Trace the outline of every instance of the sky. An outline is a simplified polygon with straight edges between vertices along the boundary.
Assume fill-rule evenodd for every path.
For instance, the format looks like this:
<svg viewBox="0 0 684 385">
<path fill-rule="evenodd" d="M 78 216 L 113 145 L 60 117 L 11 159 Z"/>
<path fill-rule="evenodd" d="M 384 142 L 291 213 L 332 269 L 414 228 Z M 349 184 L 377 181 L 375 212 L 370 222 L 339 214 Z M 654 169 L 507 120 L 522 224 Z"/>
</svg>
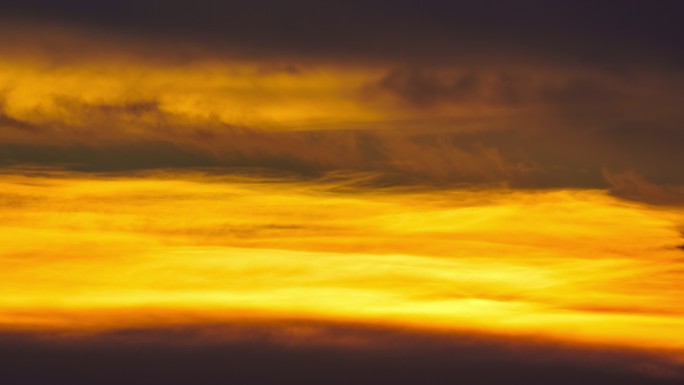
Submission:
<svg viewBox="0 0 684 385">
<path fill-rule="evenodd" d="M 678 19 L 683 7 L 674 1 L 458 1 L 165 1 L 5 0 L 0 5 L 0 337 L 0 383 L 251 384 L 453 384 L 684 384 L 684 95 L 684 29 Z"/>
</svg>

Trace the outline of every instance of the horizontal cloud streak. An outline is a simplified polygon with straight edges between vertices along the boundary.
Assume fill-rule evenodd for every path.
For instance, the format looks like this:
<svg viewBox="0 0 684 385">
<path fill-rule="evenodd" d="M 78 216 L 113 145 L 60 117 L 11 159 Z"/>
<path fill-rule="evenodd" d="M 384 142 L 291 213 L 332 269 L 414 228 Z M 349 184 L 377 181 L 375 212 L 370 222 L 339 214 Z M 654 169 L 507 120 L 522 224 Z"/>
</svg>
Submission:
<svg viewBox="0 0 684 385">
<path fill-rule="evenodd" d="M 5 91 L 0 116 L 0 159 L 5 165 L 26 163 L 59 164 L 83 170 L 122 170 L 173 167 L 251 167 L 315 176 L 330 172 L 372 172 L 386 175 L 383 183 L 402 183 L 506 185 L 525 188 L 554 187 L 611 187 L 603 170 L 620 173 L 631 170 L 664 189 L 680 189 L 684 182 L 684 174 L 675 165 L 684 162 L 682 150 L 681 74 L 673 68 L 659 70 L 637 63 L 618 70 L 587 65 L 549 63 L 542 60 L 514 61 L 506 69 L 482 58 L 472 64 L 363 65 L 334 64 L 303 58 L 283 62 L 264 60 L 212 59 L 211 55 L 186 64 L 153 63 L 142 53 L 119 59 L 115 56 L 76 62 L 58 60 L 59 53 L 31 54 L 2 62 L 5 72 L 0 81 Z M 67 33 L 64 44 L 76 44 L 77 38 Z"/>
<path fill-rule="evenodd" d="M 206 0 L 193 2 L 148 0 L 136 2 L 102 2 L 95 4 L 82 0 L 68 0 L 57 5 L 38 0 L 4 1 L 1 9 L 7 20 L 73 26 L 133 40 L 146 41 L 151 49 L 182 60 L 203 51 L 218 56 L 227 54 L 266 58 L 302 56 L 332 60 L 454 62 L 505 52 L 518 57 L 536 56 L 566 62 L 571 61 L 613 66 L 626 62 L 663 62 L 681 64 L 682 57 L 678 49 L 683 33 L 675 15 L 680 11 L 678 2 L 665 0 L 652 4 L 629 0 L 617 6 L 586 1 L 578 1 L 549 4 L 538 0 L 529 0 L 513 4 L 503 1 L 490 1 L 483 3 L 459 3 L 399 1 L 389 5 L 381 1 L 353 2 L 335 0 L 322 4 L 311 0 L 267 1 L 256 4 L 249 1 L 232 1 L 228 3 Z"/>
<path fill-rule="evenodd" d="M 659 354 L 608 348 L 581 348 L 546 342 L 483 334 L 454 334 L 378 325 L 297 319 L 264 320 L 246 319 L 228 323 L 219 324 L 158 326 L 154 328 L 132 328 L 96 334 L 64 334 L 58 337 L 41 334 L 0 333 L 1 350 L 7 357 L 0 365 L 0 379 L 15 382 L 43 382 L 47 380 L 83 384 L 96 382 L 104 384 L 133 383 L 191 383 L 199 380 L 205 383 L 238 382 L 245 384 L 272 382 L 288 384 L 323 382 L 334 384 L 391 382 L 396 384 L 451 383 L 465 379 L 491 384 L 514 383 L 544 383 L 575 384 L 579 382 L 599 381 L 603 384 L 677 384 L 681 379 L 681 366 Z M 28 368 L 37 366 L 44 368 L 39 372 Z M 101 372 L 109 373 L 104 379 Z"/>
</svg>

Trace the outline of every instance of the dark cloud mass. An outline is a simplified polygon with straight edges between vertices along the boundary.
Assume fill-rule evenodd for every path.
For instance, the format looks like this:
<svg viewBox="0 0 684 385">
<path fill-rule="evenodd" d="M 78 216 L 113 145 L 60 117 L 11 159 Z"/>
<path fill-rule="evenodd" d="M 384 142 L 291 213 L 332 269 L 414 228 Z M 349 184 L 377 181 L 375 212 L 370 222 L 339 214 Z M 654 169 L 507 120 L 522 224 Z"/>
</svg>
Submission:
<svg viewBox="0 0 684 385">
<path fill-rule="evenodd" d="M 267 131 L 229 125 L 213 119 L 189 120 L 182 116 L 164 111 L 153 100 L 116 105 L 106 104 L 85 104 L 70 100 L 60 100 L 59 104 L 70 120 L 47 120 L 36 124 L 6 116 L 3 128 L 19 132 L 20 142 L 0 145 L 0 161 L 7 165 L 27 163 L 58 164 L 77 170 L 106 171 L 172 167 L 245 167 L 266 168 L 314 176 L 337 170 L 366 171 L 402 175 L 405 181 L 460 182 L 497 182 L 526 171 L 525 160 L 509 161 L 496 149 L 473 142 L 461 143 L 449 134 L 435 134 L 423 135 L 381 130 Z"/>
<path fill-rule="evenodd" d="M 558 59 L 618 63 L 625 61 L 664 60 L 680 66 L 682 29 L 678 19 L 679 2 L 665 0 L 648 3 L 634 0 L 617 2 L 570 1 L 555 2 L 528 0 L 513 3 L 503 1 L 453 2 L 411 0 L 387 2 L 378 0 L 366 1 L 247 1 L 243 0 L 223 1 L 101 1 L 67 0 L 56 2 L 41 0 L 3 1 L 2 10 L 11 18 L 26 18 L 77 24 L 157 39 L 184 40 L 216 49 L 263 55 L 273 54 L 386 61 L 393 60 L 467 61 L 469 56 L 503 51 L 516 54 L 535 54 Z"/>
<path fill-rule="evenodd" d="M 285 384 L 425 384 L 450 384 L 463 382 L 492 385 L 527 384 L 571 384 L 590 383 L 630 385 L 672 385 L 681 383 L 681 367 L 656 354 L 606 348 L 583 348 L 473 334 L 446 334 L 388 327 L 299 320 L 281 320 L 277 326 L 257 321 L 246 325 L 241 323 L 190 327 L 122 329 L 87 337 L 81 334 L 57 336 L 5 333 L 0 336 L 0 353 L 5 358 L 0 365 L 0 380 L 8 383 L 35 384 L 50 383 L 91 384 L 182 384 L 195 383 L 212 384 L 227 383 L 254 384 L 274 383 Z"/>
</svg>

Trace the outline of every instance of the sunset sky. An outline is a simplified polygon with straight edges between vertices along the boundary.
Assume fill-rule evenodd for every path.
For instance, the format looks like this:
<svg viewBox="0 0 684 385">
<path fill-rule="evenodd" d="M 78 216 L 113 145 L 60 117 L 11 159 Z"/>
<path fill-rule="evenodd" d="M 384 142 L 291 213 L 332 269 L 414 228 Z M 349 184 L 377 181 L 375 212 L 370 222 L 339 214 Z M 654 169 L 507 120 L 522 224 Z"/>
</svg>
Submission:
<svg viewBox="0 0 684 385">
<path fill-rule="evenodd" d="M 5 0 L 0 3 L 0 384 L 608 384 L 684 384 L 684 27 L 680 21 L 683 9 L 676 1 L 353 1 Z"/>
</svg>

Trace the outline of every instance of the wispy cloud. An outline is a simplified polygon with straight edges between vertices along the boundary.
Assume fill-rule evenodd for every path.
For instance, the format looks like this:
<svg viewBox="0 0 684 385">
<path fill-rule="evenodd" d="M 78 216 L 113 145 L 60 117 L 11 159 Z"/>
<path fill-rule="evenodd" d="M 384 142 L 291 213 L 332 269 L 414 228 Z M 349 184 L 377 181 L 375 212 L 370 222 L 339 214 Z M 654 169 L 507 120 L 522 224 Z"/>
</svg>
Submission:
<svg viewBox="0 0 684 385">
<path fill-rule="evenodd" d="M 423 327 L 537 334 L 577 342 L 622 344 L 626 346 L 680 348 L 680 341 L 671 338 L 682 330 L 681 266 L 680 235 L 676 228 L 682 214 L 628 204 L 597 191 L 518 192 L 507 190 L 478 190 L 404 191 L 395 188 L 366 190 L 346 184 L 343 179 L 313 182 L 199 174 L 102 177 L 84 174 L 18 176 L 16 172 L 2 177 L 2 241 L 3 323 L 10 328 L 116 328 L 155 323 L 160 319 L 140 307 L 168 308 L 159 314 L 174 319 L 189 311 L 229 320 L 234 310 L 369 321 L 379 320 Z M 124 312 L 116 318 L 90 319 L 88 327 L 76 318 L 60 320 L 58 309 L 68 312 L 118 309 Z M 568 327 L 578 328 L 570 337 L 565 333 Z"/>
</svg>

